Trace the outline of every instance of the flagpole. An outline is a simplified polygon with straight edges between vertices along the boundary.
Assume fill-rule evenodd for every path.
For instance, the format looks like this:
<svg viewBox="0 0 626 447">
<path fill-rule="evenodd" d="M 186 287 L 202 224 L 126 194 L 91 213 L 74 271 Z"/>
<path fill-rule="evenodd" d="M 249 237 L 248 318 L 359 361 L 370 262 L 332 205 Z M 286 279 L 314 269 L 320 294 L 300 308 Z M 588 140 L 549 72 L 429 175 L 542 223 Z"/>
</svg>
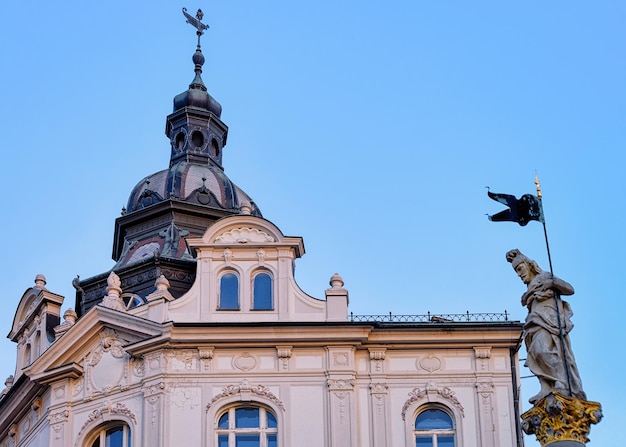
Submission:
<svg viewBox="0 0 626 447">
<path fill-rule="evenodd" d="M 555 305 L 557 316 L 560 341 L 564 367 L 566 372 L 567 384 L 570 397 L 573 397 L 571 382 L 569 362 L 566 355 L 564 333 L 562 325 L 560 307 L 559 305 L 560 295 L 557 289 L 553 287 Z M 541 221 L 543 225 L 544 234 L 546 245 L 551 278 L 554 278 L 553 268 L 552 263 L 548 237 L 544 213 L 543 215 L 542 195 L 541 188 L 537 173 L 535 174 L 535 181 L 537 196 L 539 202 L 541 217 L 542 217 Z"/>
</svg>

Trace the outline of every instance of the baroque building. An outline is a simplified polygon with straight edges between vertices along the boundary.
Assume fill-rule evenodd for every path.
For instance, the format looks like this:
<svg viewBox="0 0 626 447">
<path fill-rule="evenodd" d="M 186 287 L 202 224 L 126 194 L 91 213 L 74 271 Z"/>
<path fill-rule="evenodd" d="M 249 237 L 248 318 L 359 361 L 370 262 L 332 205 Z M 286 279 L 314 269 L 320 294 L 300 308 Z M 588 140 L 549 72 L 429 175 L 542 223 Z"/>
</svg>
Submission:
<svg viewBox="0 0 626 447">
<path fill-rule="evenodd" d="M 16 368 L 0 397 L 0 447 L 176 446 L 249 447 L 327 446 L 488 447 L 521 446 L 518 357 L 522 325 L 500 314 L 354 316 L 348 312 L 349 298 L 341 277 L 335 273 L 320 299 L 301 291 L 294 278 L 295 263 L 305 252 L 302 238 L 285 236 L 275 224 L 263 217 L 257 204 L 225 175 L 222 159 L 229 128 L 221 119 L 221 106 L 208 92 L 201 76 L 204 59 L 200 46 L 201 18 L 186 16 L 198 31 L 198 46 L 193 57 L 195 76 L 189 88 L 174 98 L 173 112 L 165 119 L 171 154 L 169 167 L 140 180 L 130 193 L 127 206 L 115 223 L 112 270 L 75 282 L 76 306 L 60 315 L 65 298 L 48 290 L 42 274 L 20 299 L 8 337 L 17 345 Z"/>
</svg>

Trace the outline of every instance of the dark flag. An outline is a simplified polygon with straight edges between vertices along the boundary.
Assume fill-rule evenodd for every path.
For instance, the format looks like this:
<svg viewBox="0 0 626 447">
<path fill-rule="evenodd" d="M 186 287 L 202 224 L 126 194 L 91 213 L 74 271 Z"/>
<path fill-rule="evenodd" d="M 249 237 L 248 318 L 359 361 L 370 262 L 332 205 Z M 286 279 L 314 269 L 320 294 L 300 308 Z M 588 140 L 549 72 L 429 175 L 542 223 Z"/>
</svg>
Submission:
<svg viewBox="0 0 626 447">
<path fill-rule="evenodd" d="M 488 196 L 492 199 L 505 205 L 509 208 L 496 214 L 488 216 L 489 220 L 494 221 L 507 221 L 516 222 L 523 227 L 531 220 L 536 220 L 544 223 L 544 218 L 540 199 L 534 195 L 528 194 L 522 195 L 519 200 L 513 195 L 493 193 L 488 190 Z"/>
</svg>

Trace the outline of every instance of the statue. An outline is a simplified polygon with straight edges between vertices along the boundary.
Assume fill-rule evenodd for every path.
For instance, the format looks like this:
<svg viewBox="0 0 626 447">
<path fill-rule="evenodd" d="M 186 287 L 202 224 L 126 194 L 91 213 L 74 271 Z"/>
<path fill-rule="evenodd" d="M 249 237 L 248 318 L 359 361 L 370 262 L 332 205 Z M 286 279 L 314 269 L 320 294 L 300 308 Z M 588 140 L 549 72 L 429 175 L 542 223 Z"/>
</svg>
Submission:
<svg viewBox="0 0 626 447">
<path fill-rule="evenodd" d="M 573 313 L 568 303 L 561 299 L 561 295 L 574 295 L 574 289 L 570 284 L 548 272 L 544 272 L 535 261 L 529 259 L 517 249 L 506 252 L 506 258 L 518 275 L 527 286 L 527 291 L 521 296 L 521 304 L 529 309 L 524 326 L 524 337 L 527 353 L 526 366 L 539 378 L 541 389 L 538 394 L 529 399 L 530 403 L 535 404 L 554 391 L 563 395 L 585 400 L 585 396 L 568 335 L 574 326 L 570 319 Z"/>
</svg>

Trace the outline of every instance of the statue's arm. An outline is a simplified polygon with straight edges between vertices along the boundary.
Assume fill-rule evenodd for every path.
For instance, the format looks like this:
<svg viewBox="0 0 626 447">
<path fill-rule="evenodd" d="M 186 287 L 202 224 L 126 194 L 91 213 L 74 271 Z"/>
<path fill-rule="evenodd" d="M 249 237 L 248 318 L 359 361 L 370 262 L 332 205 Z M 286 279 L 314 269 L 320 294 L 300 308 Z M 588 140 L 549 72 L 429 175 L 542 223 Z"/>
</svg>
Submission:
<svg viewBox="0 0 626 447">
<path fill-rule="evenodd" d="M 569 283 L 553 275 L 552 280 L 553 284 L 552 288 L 558 291 L 561 295 L 565 295 L 567 296 L 572 295 L 574 294 L 574 290 L 573 286 Z"/>
</svg>

